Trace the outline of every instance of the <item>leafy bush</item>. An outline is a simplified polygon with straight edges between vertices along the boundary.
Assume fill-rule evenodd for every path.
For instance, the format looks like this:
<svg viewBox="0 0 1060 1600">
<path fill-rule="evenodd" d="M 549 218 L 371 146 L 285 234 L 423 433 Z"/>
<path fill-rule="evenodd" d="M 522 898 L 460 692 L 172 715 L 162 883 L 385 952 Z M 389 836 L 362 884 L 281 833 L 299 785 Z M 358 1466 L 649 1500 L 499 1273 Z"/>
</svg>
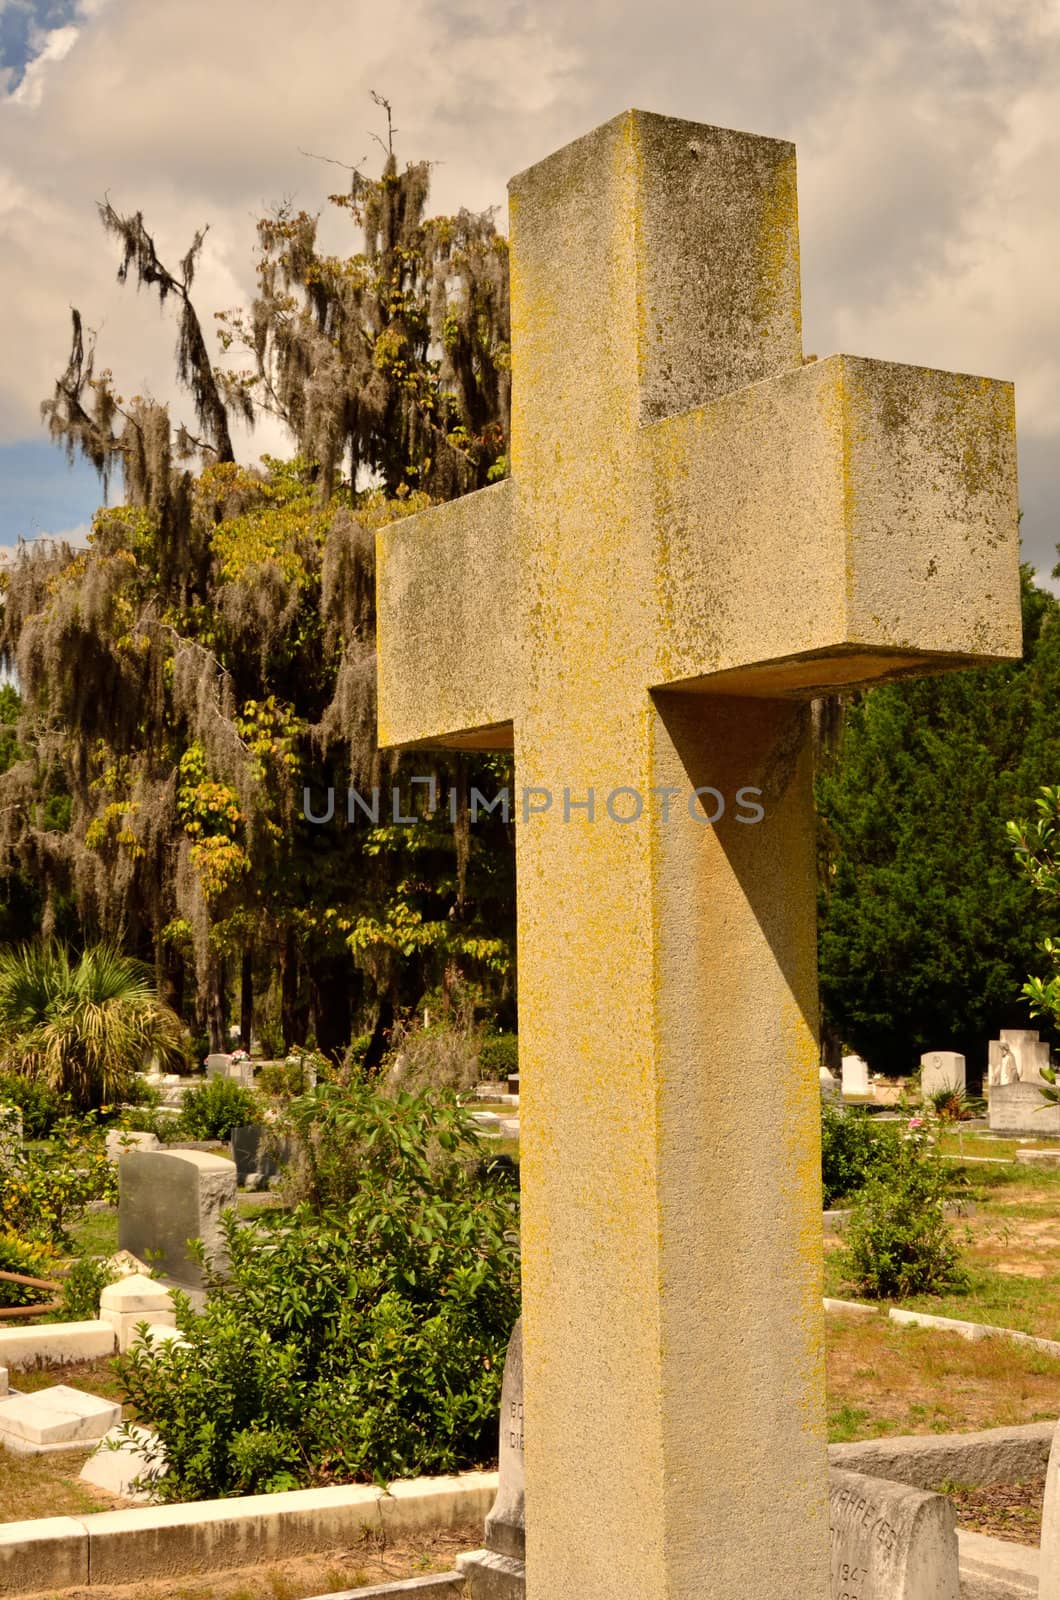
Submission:
<svg viewBox="0 0 1060 1600">
<path fill-rule="evenodd" d="M 506 1080 L 509 1076 L 518 1072 L 518 1039 L 516 1035 L 500 1035 L 492 1037 L 487 1037 L 482 1043 L 479 1053 L 479 1070 L 482 1078 L 489 1081 Z"/>
<path fill-rule="evenodd" d="M 262 1092 L 270 1096 L 292 1097 L 306 1093 L 312 1082 L 318 1081 L 331 1071 L 325 1055 L 315 1049 L 295 1047 L 283 1062 L 271 1062 L 261 1068 L 258 1078 L 258 1086 Z"/>
<path fill-rule="evenodd" d="M 822 1167 L 823 1201 L 825 1208 L 833 1206 L 837 1201 L 857 1193 L 872 1176 L 884 1170 L 894 1162 L 897 1144 L 895 1124 L 878 1124 L 862 1107 L 842 1110 L 826 1105 L 822 1107 Z"/>
<path fill-rule="evenodd" d="M 388 1093 L 371 1083 L 360 1081 L 344 1087 L 330 1084 L 292 1102 L 276 1128 L 288 1141 L 289 1156 L 285 1177 L 285 1191 L 291 1204 L 306 1204 L 318 1214 L 349 1206 L 364 1191 L 402 1189 L 414 1184 L 448 1198 L 473 1188 L 484 1163 L 484 1147 L 475 1122 L 451 1093 L 425 1091 Z"/>
<path fill-rule="evenodd" d="M 431 1090 L 460 1092 L 473 1088 L 479 1079 L 479 1054 L 482 1038 L 482 1026 L 475 1021 L 471 1000 L 426 1026 L 415 1018 L 395 1024 L 391 1034 L 389 1082 L 392 1088 L 413 1092 Z"/>
<path fill-rule="evenodd" d="M 958 1122 L 972 1119 L 975 1114 L 964 1089 L 953 1087 L 943 1087 L 930 1093 L 927 1098 L 935 1115 L 941 1122 Z"/>
<path fill-rule="evenodd" d="M 18 1106 L 22 1113 L 24 1137 L 29 1140 L 42 1140 L 49 1136 L 55 1124 L 68 1110 L 61 1097 L 43 1082 L 14 1073 L 0 1073 L 0 1103 Z"/>
<path fill-rule="evenodd" d="M 94 946 L 75 958 L 62 944 L 40 941 L 0 950 L 0 1036 L 3 1040 L 3 1068 L 44 1082 L 55 1092 L 69 1096 L 76 1109 L 96 1109 L 124 1098 L 140 1065 L 151 1053 L 169 1061 L 183 1059 L 181 1021 L 158 997 L 147 968 L 108 945 Z"/>
<path fill-rule="evenodd" d="M 62 1280 L 61 1307 L 47 1319 L 64 1322 L 98 1319 L 102 1289 L 117 1280 L 119 1274 L 110 1262 L 87 1256 L 75 1260 Z"/>
<path fill-rule="evenodd" d="M 899 1298 L 918 1293 L 938 1293 L 964 1285 L 959 1239 L 944 1213 L 944 1205 L 953 1185 L 940 1159 L 915 1132 L 900 1140 L 891 1169 L 870 1178 L 856 1201 L 840 1259 L 843 1271 L 859 1292 L 872 1298 Z"/>
<path fill-rule="evenodd" d="M 83 1216 L 89 1201 L 100 1200 L 112 1205 L 117 1203 L 117 1168 L 107 1158 L 102 1133 L 92 1120 L 67 1118 L 54 1126 L 52 1140 L 43 1148 L 24 1145 L 16 1158 L 0 1167 L 0 1226 L 27 1240 L 68 1246 L 70 1227 Z"/>
<path fill-rule="evenodd" d="M 260 1115 L 257 1098 L 251 1090 L 233 1079 L 214 1077 L 200 1087 L 189 1090 L 184 1098 L 180 1121 L 181 1129 L 186 1137 L 198 1140 L 223 1140 L 229 1138 L 233 1128 L 257 1121 Z"/>
<path fill-rule="evenodd" d="M 421 1474 L 454 1472 L 485 1463 L 495 1454 L 496 1416 L 507 1339 L 518 1311 L 517 1192 L 481 1166 L 466 1114 L 454 1103 L 402 1095 L 391 1101 L 361 1084 L 348 1091 L 332 1086 L 294 1104 L 292 1122 L 313 1152 L 314 1203 L 240 1224 L 228 1218 L 229 1280 L 210 1280 L 206 1309 L 197 1316 L 184 1300 L 177 1319 L 189 1345 L 137 1345 L 117 1363 L 124 1387 L 142 1422 L 156 1432 L 166 1459 L 154 1488 L 163 1501 L 263 1492 L 333 1481 L 382 1481 Z"/>
<path fill-rule="evenodd" d="M 45 1279 L 57 1280 L 59 1259 L 56 1251 L 45 1244 L 26 1241 L 8 1230 L 0 1234 L 0 1271 Z M 35 1305 L 55 1298 L 55 1292 L 12 1283 L 0 1279 L 0 1307 L 11 1307 Z"/>
</svg>

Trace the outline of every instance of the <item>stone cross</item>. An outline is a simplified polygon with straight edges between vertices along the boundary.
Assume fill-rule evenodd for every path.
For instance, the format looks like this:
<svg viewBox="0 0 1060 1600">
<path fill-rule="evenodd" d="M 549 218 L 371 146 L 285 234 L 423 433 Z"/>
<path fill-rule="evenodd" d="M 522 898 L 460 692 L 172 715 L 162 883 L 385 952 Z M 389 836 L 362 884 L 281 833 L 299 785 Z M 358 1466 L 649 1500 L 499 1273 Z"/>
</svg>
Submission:
<svg viewBox="0 0 1060 1600">
<path fill-rule="evenodd" d="M 385 747 L 515 748 L 516 813 L 522 1148 L 527 1570 L 529 1600 L 744 1600 L 823 1600 L 828 1592 L 828 1485 L 825 1451 L 811 696 L 1020 654 L 1013 395 L 1006 383 L 843 356 L 803 360 L 794 147 L 777 141 L 631 111 L 531 168 L 511 182 L 512 404 L 511 479 L 381 530 L 377 545 L 379 737 Z"/>
</svg>

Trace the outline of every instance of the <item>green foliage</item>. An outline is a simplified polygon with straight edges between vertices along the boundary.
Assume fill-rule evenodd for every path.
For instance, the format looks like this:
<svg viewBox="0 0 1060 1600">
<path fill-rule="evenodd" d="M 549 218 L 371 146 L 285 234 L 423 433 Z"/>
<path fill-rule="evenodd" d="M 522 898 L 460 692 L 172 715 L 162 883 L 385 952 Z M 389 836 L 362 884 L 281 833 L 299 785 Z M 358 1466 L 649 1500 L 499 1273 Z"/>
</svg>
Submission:
<svg viewBox="0 0 1060 1600">
<path fill-rule="evenodd" d="M 822 1168 L 823 1202 L 826 1209 L 859 1192 L 870 1178 L 891 1166 L 895 1160 L 896 1138 L 894 1124 L 880 1124 L 862 1108 L 843 1110 L 823 1104 L 822 1109 Z"/>
<path fill-rule="evenodd" d="M 258 1121 L 260 1110 L 256 1096 L 251 1090 L 233 1079 L 214 1077 L 201 1086 L 190 1090 L 185 1094 L 180 1120 L 181 1128 L 186 1137 L 198 1140 L 224 1140 L 229 1138 L 233 1128 Z"/>
<path fill-rule="evenodd" d="M 0 950 L 0 1030 L 3 1067 L 8 1072 L 37 1079 L 58 1094 L 68 1097 L 77 1109 L 98 1109 L 102 1104 L 122 1098 L 149 1053 L 176 1060 L 182 1057 L 180 1021 L 158 998 L 146 968 L 108 945 L 95 946 L 75 958 L 62 944 L 40 941 Z"/>
<path fill-rule="evenodd" d="M 347 1086 L 328 1084 L 291 1103 L 278 1126 L 291 1142 L 292 1154 L 284 1177 L 289 1198 L 321 1215 L 353 1204 L 361 1194 L 386 1193 L 393 1189 L 414 1189 L 450 1198 L 475 1192 L 483 1159 L 483 1146 L 475 1122 L 453 1093 L 434 1089 L 388 1093 L 370 1082 L 356 1081 Z"/>
<path fill-rule="evenodd" d="M 50 1135 L 56 1122 L 67 1113 L 69 1108 L 58 1094 L 40 1080 L 3 1071 L 0 1075 L 0 1103 L 18 1106 L 22 1113 L 24 1139 L 33 1141 L 45 1139 Z"/>
<path fill-rule="evenodd" d="M 847 710 L 837 752 L 825 763 L 817 784 L 821 831 L 820 978 L 826 1013 L 836 1032 L 880 1072 L 909 1072 L 924 1051 L 944 1045 L 979 1059 L 983 1042 L 1002 1025 L 1019 1024 L 1018 986 L 1046 929 L 1029 884 L 1013 874 L 1004 825 L 1060 768 L 1060 725 L 1054 712 L 1060 695 L 1060 604 L 1023 574 L 1024 662 L 884 686 L 857 697 Z"/>
<path fill-rule="evenodd" d="M 975 1114 L 965 1090 L 958 1088 L 945 1086 L 934 1091 L 927 1097 L 935 1115 L 940 1121 L 955 1123 L 972 1119 Z"/>
<path fill-rule="evenodd" d="M 501 1081 L 518 1072 L 518 1039 L 516 1035 L 499 1035 L 486 1037 L 483 1041 L 479 1051 L 478 1065 L 482 1079 L 488 1081 Z"/>
<path fill-rule="evenodd" d="M 83 1255 L 72 1263 L 62 1280 L 60 1308 L 49 1316 L 49 1320 L 64 1322 L 95 1320 L 99 1316 L 101 1294 L 104 1288 L 118 1279 L 118 1272 L 109 1262 Z"/>
<path fill-rule="evenodd" d="M 363 1084 L 345 1091 L 331 1085 L 292 1105 L 290 1123 L 313 1156 L 312 1204 L 240 1225 L 229 1219 L 230 1279 L 213 1283 L 201 1317 L 184 1304 L 178 1317 L 189 1347 L 139 1345 L 119 1361 L 120 1376 L 141 1420 L 157 1432 L 169 1466 L 155 1487 L 163 1500 L 224 1496 L 351 1480 L 380 1481 L 428 1473 L 448 1473 L 483 1464 L 495 1454 L 496 1415 L 506 1342 L 518 1311 L 517 1194 L 477 1162 L 472 1124 L 455 1103 L 401 1095 L 389 1101 Z"/>
<path fill-rule="evenodd" d="M 1035 816 L 1007 823 L 1009 842 L 1023 873 L 1054 927 L 1060 904 L 1060 787 L 1043 786 L 1035 802 Z M 1032 1016 L 1047 1018 L 1052 1026 L 1060 1025 L 1060 940 L 1049 935 L 1042 940 L 1042 949 L 1052 970 L 1047 978 L 1030 977 L 1023 986 L 1022 993 L 1028 1002 Z M 1047 1068 L 1042 1071 L 1051 1086 L 1042 1088 L 1043 1104 L 1060 1104 L 1060 1090 L 1055 1069 Z"/>
<path fill-rule="evenodd" d="M 102 1133 L 91 1118 L 68 1118 L 54 1125 L 51 1140 L 44 1146 L 25 1145 L 12 1160 L 0 1166 L 0 1226 L 26 1240 L 66 1246 L 69 1242 L 69 1230 L 83 1215 L 90 1201 L 118 1202 L 116 1166 L 107 1159 Z"/>
<path fill-rule="evenodd" d="M 55 1250 L 39 1241 L 31 1242 L 10 1231 L 2 1231 L 0 1235 L 0 1271 L 49 1280 L 58 1281 L 58 1256 Z M 0 1279 L 0 1307 L 11 1307 L 36 1305 L 55 1298 L 55 1292 L 12 1283 Z"/>
<path fill-rule="evenodd" d="M 916 1118 L 912 1120 L 909 1133 L 898 1142 L 892 1165 L 870 1178 L 856 1199 L 840 1258 L 841 1269 L 858 1292 L 872 1298 L 900 1298 L 919 1293 L 939 1293 L 961 1287 L 965 1281 L 959 1241 L 944 1213 L 944 1205 L 952 1185 L 939 1156 L 926 1143 Z"/>
</svg>

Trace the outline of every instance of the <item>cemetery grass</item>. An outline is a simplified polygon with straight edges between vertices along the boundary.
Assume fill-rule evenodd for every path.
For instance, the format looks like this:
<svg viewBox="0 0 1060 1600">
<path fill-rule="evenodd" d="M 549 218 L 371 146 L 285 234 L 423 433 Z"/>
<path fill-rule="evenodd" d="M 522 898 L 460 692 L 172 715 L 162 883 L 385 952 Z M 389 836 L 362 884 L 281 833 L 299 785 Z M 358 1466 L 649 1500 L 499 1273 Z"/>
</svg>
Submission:
<svg viewBox="0 0 1060 1600">
<path fill-rule="evenodd" d="M 873 1319 L 832 1313 L 827 1319 L 826 1350 L 829 1443 L 894 1435 L 966 1432 L 1056 1418 L 1060 1386 L 1060 1359 L 998 1339 L 971 1343 L 952 1333 L 893 1324 L 883 1312 Z"/>
<path fill-rule="evenodd" d="M 482 1522 L 469 1523 L 435 1533 L 425 1532 L 386 1546 L 378 1536 L 367 1531 L 348 1548 L 215 1572 L 207 1576 L 176 1577 L 121 1585 L 96 1585 L 64 1589 L 60 1597 L 51 1593 L 27 1596 L 25 1600 L 293 1600 L 453 1570 L 457 1553 L 481 1547 Z"/>
<path fill-rule="evenodd" d="M 36 1456 L 18 1456 L 6 1450 L 0 1450 L 0 1522 L 26 1521 L 43 1517 L 79 1516 L 112 1509 L 125 1503 L 79 1481 L 78 1475 L 91 1450 Z"/>
</svg>

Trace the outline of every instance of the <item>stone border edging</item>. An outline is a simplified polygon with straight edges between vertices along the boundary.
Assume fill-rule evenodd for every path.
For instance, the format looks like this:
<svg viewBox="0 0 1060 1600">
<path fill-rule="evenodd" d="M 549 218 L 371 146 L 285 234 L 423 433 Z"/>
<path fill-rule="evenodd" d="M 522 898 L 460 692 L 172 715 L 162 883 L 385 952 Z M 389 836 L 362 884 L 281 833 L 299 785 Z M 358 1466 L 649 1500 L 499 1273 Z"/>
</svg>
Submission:
<svg viewBox="0 0 1060 1600">
<path fill-rule="evenodd" d="M 962 1600 L 1015 1600 L 1019 1597 L 1036 1600 L 1039 1593 L 1040 1551 L 1037 1547 L 1019 1544 L 966 1530 L 959 1530 L 958 1535 L 961 1590 Z"/>
<path fill-rule="evenodd" d="M 349 1485 L 172 1505 L 141 1507 L 76 1517 L 47 1518 L 0 1525 L 0 1596 L 99 1584 L 120 1584 L 141 1579 L 193 1576 L 295 1554 L 347 1547 L 360 1529 L 383 1528 L 392 1539 L 472 1520 L 484 1520 L 497 1492 L 497 1472 L 478 1472 L 456 1476 L 397 1481 L 385 1492 L 373 1485 Z"/>
<path fill-rule="evenodd" d="M 1017 1481 L 1046 1473 L 1056 1422 L 1052 1420 L 965 1434 L 896 1436 L 829 1445 L 828 1455 L 830 1465 L 867 1475 L 902 1482 L 918 1488 L 930 1489 L 948 1480 L 973 1485 Z"/>
<path fill-rule="evenodd" d="M 896 1307 L 891 1307 L 888 1314 L 892 1321 L 905 1325 L 921 1325 L 955 1333 L 972 1342 L 990 1338 L 1002 1337 L 1014 1342 L 1036 1349 L 1046 1354 L 1060 1357 L 1060 1342 L 997 1326 L 979 1324 Z"/>
<path fill-rule="evenodd" d="M 402 1580 L 389 1584 L 365 1587 L 317 1596 L 312 1600 L 384 1600 L 384 1597 L 410 1594 L 443 1597 L 451 1597 L 456 1600 L 465 1595 L 465 1579 L 458 1570 L 445 1573 Z"/>
</svg>

